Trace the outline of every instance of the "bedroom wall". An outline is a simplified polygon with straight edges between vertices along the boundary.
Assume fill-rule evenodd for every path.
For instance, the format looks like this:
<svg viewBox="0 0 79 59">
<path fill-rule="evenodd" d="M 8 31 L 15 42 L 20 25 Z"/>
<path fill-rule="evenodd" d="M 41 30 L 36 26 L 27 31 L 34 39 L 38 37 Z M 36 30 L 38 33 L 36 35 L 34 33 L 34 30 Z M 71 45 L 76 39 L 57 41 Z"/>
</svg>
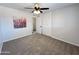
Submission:
<svg viewBox="0 0 79 59">
<path fill-rule="evenodd" d="M 52 12 L 52 37 L 56 38 L 56 39 L 64 41 L 75 45 L 79 46 L 79 4 L 75 4 L 75 5 L 68 6 L 63 8 L 57 9 L 56 10 Z"/>
<path fill-rule="evenodd" d="M 2 41 L 2 36 L 1 36 L 1 23 L 0 23 L 0 42 Z M 1 21 L 0 21 L 1 22 Z"/>
<path fill-rule="evenodd" d="M 1 31 L 3 33 L 0 33 L 2 35 L 0 39 L 0 43 L 1 42 L 4 42 L 18 38 L 23 37 L 29 35 L 33 34 L 32 33 L 32 14 L 30 14 L 30 13 L 18 10 L 6 7 L 0 6 L 0 23 L 1 27 L 0 25 Z M 25 17 L 27 20 L 27 27 L 23 28 L 14 29 L 13 22 L 13 16 L 18 17 L 18 18 L 21 17 Z M 2 37 L 4 39 L 1 40 Z"/>
<path fill-rule="evenodd" d="M 51 12 L 40 15 L 41 16 L 37 18 L 37 32 L 40 33 L 41 33 L 41 29 L 40 26 L 43 26 L 42 31 L 43 34 L 50 36 L 53 38 L 55 38 L 62 41 L 69 43 L 74 45 L 79 46 L 79 4 L 76 4 L 68 6 L 61 8 L 59 8 Z"/>
<path fill-rule="evenodd" d="M 2 36 L 1 25 L 1 19 L 0 21 L 0 54 L 1 52 L 3 43 L 2 42 Z"/>
</svg>

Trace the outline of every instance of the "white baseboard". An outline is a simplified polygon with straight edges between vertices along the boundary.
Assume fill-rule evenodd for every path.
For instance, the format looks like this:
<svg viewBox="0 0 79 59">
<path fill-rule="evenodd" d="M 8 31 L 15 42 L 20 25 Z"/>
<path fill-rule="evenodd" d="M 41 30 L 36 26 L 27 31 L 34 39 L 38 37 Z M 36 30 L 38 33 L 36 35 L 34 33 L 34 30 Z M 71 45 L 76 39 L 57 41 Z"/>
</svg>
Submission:
<svg viewBox="0 0 79 59">
<path fill-rule="evenodd" d="M 7 42 L 13 40 L 20 38 L 27 36 L 32 35 L 32 33 L 27 35 L 16 37 L 15 37 L 8 39 L 6 39 L 2 42 Z"/>
<path fill-rule="evenodd" d="M 56 36 L 51 36 L 51 37 L 64 42 L 74 45 L 79 47 L 79 44 L 76 44 L 76 43 L 65 40 L 64 40 L 60 38 L 54 37 Z"/>
<path fill-rule="evenodd" d="M 3 43 L 0 43 L 0 54 L 2 49 Z"/>
</svg>

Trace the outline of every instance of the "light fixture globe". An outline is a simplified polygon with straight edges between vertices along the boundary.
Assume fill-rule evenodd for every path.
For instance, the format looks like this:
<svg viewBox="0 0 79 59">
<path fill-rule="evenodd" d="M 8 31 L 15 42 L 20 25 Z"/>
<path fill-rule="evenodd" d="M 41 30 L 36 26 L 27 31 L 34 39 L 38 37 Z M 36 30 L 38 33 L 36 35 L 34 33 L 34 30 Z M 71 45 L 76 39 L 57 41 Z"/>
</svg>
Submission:
<svg viewBox="0 0 79 59">
<path fill-rule="evenodd" d="M 36 14 L 40 14 L 40 11 L 38 10 L 36 10 L 32 13 Z"/>
</svg>

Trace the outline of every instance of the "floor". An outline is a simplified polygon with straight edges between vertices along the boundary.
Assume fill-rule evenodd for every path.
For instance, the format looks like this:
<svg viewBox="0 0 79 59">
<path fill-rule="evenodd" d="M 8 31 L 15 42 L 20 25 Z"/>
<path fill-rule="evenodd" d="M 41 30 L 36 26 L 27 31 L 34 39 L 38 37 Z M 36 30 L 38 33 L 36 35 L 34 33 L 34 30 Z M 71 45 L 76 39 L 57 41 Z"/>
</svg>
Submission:
<svg viewBox="0 0 79 59">
<path fill-rule="evenodd" d="M 62 41 L 60 41 L 56 39 L 52 38 L 48 36 L 43 35 L 36 33 L 37 34 L 30 35 L 25 37 L 10 41 L 3 43 L 2 52 L 1 50 L 2 53 L 0 54 L 5 55 L 78 55 L 79 53 L 79 47 L 66 43 Z"/>
</svg>

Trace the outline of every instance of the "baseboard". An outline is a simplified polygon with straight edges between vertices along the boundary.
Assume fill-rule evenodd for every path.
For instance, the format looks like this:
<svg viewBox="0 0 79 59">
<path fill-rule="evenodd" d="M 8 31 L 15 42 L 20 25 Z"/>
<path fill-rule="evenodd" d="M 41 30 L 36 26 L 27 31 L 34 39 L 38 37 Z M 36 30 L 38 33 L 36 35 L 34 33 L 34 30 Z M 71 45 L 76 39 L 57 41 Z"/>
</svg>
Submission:
<svg viewBox="0 0 79 59">
<path fill-rule="evenodd" d="M 0 43 L 0 54 L 2 49 L 3 43 Z"/>
<path fill-rule="evenodd" d="M 75 46 L 78 46 L 79 48 L 79 44 L 76 44 L 76 43 L 64 40 L 62 39 L 64 38 L 59 38 L 55 36 L 43 34 L 44 35 L 49 36 L 58 40 L 71 44 Z"/>
<path fill-rule="evenodd" d="M 3 42 L 7 42 L 13 40 L 14 40 L 27 36 L 32 35 L 32 33 L 27 35 L 17 37 L 11 38 L 3 41 Z"/>
<path fill-rule="evenodd" d="M 75 42 L 71 42 L 61 39 L 63 38 L 58 38 L 54 36 L 51 36 L 51 37 L 64 42 L 71 44 L 75 46 L 78 46 L 79 48 L 79 44 L 73 43 Z"/>
</svg>

